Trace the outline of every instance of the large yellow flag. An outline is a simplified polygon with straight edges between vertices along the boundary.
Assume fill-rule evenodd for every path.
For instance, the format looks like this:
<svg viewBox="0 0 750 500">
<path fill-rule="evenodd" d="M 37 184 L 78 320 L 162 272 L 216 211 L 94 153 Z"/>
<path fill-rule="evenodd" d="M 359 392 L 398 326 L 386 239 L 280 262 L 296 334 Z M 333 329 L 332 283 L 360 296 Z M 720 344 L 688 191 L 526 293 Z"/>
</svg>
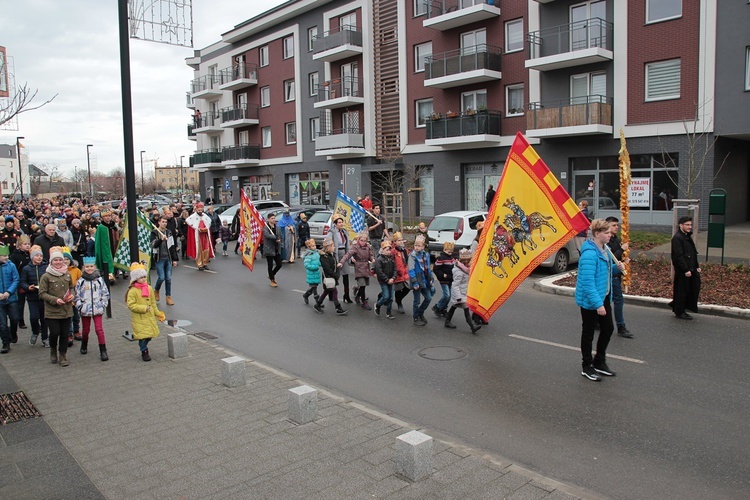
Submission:
<svg viewBox="0 0 750 500">
<path fill-rule="evenodd" d="M 467 302 L 472 310 L 488 321 L 491 316 L 536 267 L 563 246 L 573 237 L 589 225 L 588 219 L 581 213 L 576 204 L 522 134 L 518 133 L 509 154 L 472 263 L 467 294 Z"/>
</svg>

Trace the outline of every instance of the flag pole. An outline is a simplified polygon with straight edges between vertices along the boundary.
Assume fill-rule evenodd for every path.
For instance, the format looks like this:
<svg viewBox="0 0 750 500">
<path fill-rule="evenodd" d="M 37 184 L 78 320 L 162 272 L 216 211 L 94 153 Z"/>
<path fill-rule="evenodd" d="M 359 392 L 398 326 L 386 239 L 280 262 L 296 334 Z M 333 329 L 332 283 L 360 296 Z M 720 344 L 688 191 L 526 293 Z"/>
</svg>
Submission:
<svg viewBox="0 0 750 500">
<path fill-rule="evenodd" d="M 621 244 L 625 244 L 630 242 L 629 211 L 629 190 L 632 179 L 631 170 L 631 163 L 624 133 L 620 128 L 620 145 L 619 158 L 620 180 L 620 210 L 622 219 L 621 226 Z M 630 251 L 628 244 L 628 249 L 623 250 L 623 261 L 625 261 L 625 267 L 622 283 L 624 292 L 627 293 L 630 285 L 630 268 L 629 255 Z"/>
</svg>

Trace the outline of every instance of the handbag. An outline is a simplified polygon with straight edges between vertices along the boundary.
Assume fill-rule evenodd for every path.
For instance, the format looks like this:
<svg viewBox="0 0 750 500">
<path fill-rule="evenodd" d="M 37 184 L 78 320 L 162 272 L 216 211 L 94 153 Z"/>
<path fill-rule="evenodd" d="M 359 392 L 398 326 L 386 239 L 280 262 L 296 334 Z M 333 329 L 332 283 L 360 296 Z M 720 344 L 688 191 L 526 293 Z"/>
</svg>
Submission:
<svg viewBox="0 0 750 500">
<path fill-rule="evenodd" d="M 326 278 L 321 268 L 321 276 L 324 288 L 329 289 L 335 288 L 336 284 L 335 279 L 330 277 L 327 277 Z"/>
</svg>

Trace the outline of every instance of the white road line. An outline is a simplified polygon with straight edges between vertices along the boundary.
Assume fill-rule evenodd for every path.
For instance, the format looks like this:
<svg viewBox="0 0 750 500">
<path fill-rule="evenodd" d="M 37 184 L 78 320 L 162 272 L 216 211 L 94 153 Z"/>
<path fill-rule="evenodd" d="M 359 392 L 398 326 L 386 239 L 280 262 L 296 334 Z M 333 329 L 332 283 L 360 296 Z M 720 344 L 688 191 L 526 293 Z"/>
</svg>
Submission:
<svg viewBox="0 0 750 500">
<path fill-rule="evenodd" d="M 514 338 L 520 339 L 542 344 L 580 352 L 580 347 L 566 345 L 548 341 L 527 337 L 514 334 L 510 334 L 507 336 Z M 607 357 L 630 362 L 638 364 L 644 364 L 647 363 L 643 360 L 622 356 L 610 354 L 608 352 Z"/>
<path fill-rule="evenodd" d="M 198 270 L 198 268 L 196 267 L 185 265 L 181 266 L 189 269 Z M 207 270 L 202 271 L 204 272 L 216 274 L 217 274 L 217 271 Z"/>
</svg>

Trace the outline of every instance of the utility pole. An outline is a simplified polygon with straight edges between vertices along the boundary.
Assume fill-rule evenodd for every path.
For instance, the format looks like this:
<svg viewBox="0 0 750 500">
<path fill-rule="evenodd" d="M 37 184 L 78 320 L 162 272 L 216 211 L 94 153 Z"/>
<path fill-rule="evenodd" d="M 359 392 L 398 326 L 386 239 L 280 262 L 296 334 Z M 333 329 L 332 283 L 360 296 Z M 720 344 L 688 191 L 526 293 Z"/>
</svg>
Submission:
<svg viewBox="0 0 750 500">
<path fill-rule="evenodd" d="M 184 171 L 183 162 L 184 156 L 180 156 L 180 169 L 181 181 L 180 196 L 179 200 L 182 204 L 183 201 L 184 191 Z"/>
<path fill-rule="evenodd" d="M 94 193 L 93 188 L 91 177 L 90 158 L 90 153 L 89 148 L 94 146 L 91 144 L 89 144 L 85 147 L 87 147 L 87 157 L 88 175 L 89 193 L 91 197 L 90 202 L 93 201 L 94 197 Z"/>
<path fill-rule="evenodd" d="M 144 178 L 143 159 L 143 155 L 146 151 L 140 151 L 140 156 L 141 176 L 141 196 L 142 198 L 145 194 L 144 185 Z"/>
</svg>

